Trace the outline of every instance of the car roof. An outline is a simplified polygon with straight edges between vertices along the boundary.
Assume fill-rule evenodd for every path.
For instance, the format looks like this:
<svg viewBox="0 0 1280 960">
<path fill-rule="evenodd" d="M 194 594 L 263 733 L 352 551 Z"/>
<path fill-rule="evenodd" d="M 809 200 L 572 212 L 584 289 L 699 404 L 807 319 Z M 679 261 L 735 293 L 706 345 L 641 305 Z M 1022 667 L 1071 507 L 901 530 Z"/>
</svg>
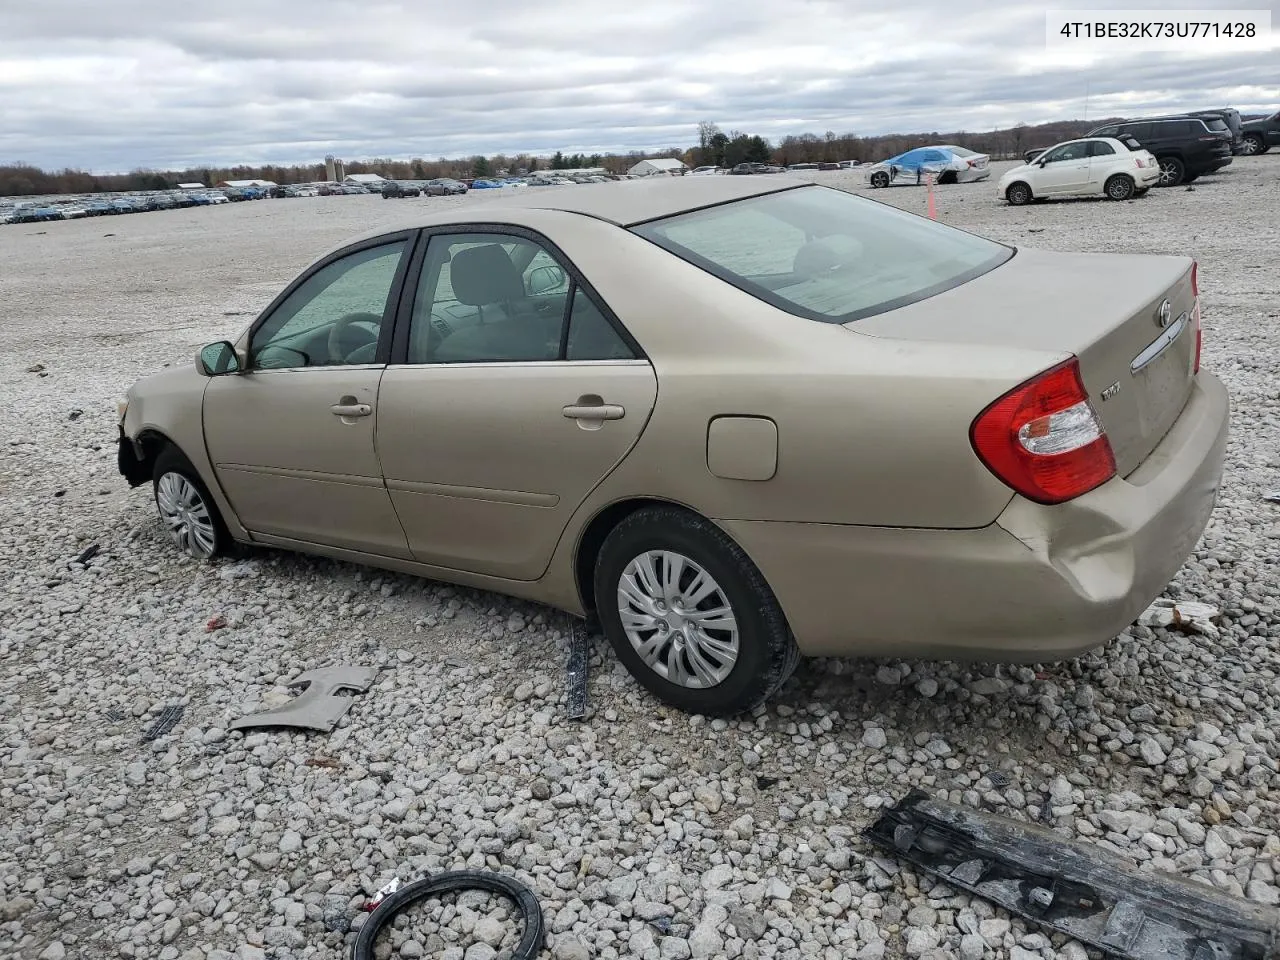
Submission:
<svg viewBox="0 0 1280 960">
<path fill-rule="evenodd" d="M 499 198 L 452 208 L 449 212 L 421 218 L 419 226 L 437 226 L 449 223 L 473 223 L 506 209 L 542 209 L 581 214 L 625 227 L 722 203 L 794 189 L 816 186 L 807 181 L 780 174 L 765 178 L 718 178 L 656 177 L 585 185 L 573 191 L 503 193 Z"/>
</svg>

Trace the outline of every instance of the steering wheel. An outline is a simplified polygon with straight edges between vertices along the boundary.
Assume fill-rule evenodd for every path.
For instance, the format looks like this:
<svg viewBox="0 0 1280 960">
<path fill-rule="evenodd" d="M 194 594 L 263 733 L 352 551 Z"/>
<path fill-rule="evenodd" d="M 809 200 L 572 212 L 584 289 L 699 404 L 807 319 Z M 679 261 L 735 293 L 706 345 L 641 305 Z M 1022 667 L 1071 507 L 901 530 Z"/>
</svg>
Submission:
<svg viewBox="0 0 1280 960">
<path fill-rule="evenodd" d="M 365 312 L 358 312 L 345 315 L 338 320 L 330 330 L 327 343 L 330 364 L 343 364 L 351 353 L 363 346 L 376 341 L 382 320 L 380 316 Z M 369 335 L 362 338 L 360 342 L 350 346 L 344 345 L 344 338 L 348 331 L 361 324 L 371 326 L 373 330 L 363 331 Z"/>
</svg>

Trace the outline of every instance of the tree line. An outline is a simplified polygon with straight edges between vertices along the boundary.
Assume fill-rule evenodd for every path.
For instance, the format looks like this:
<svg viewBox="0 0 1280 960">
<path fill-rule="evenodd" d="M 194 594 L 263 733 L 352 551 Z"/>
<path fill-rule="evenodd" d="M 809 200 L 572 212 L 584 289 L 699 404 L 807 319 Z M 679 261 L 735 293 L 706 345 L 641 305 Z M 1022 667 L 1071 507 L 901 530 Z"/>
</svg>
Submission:
<svg viewBox="0 0 1280 960">
<path fill-rule="evenodd" d="M 699 123 L 697 144 L 656 151 L 634 151 L 622 154 L 567 155 L 560 151 L 547 158 L 525 153 L 436 160 L 379 158 L 345 162 L 346 173 L 375 173 L 390 179 L 423 180 L 442 177 L 463 178 L 581 168 L 602 168 L 619 175 L 641 160 L 662 157 L 678 158 L 691 167 L 710 165 L 731 167 L 743 162 L 790 164 L 852 160 L 874 162 L 922 145 L 948 143 L 989 154 L 995 159 L 1018 158 L 1025 150 L 1081 136 L 1107 120 L 1088 121 L 1072 120 L 1033 126 L 1021 125 L 989 132 L 912 133 L 864 137 L 851 133 L 802 134 L 782 137 L 776 144 L 763 137 L 733 130 L 726 133 L 711 121 Z M 94 174 L 71 168 L 50 172 L 25 163 L 0 164 L 0 196 L 96 193 L 172 189 L 179 183 L 197 182 L 210 186 L 229 180 L 261 179 L 283 184 L 322 182 L 326 176 L 324 164 L 207 166 L 165 171 L 138 169 L 122 174 Z"/>
</svg>

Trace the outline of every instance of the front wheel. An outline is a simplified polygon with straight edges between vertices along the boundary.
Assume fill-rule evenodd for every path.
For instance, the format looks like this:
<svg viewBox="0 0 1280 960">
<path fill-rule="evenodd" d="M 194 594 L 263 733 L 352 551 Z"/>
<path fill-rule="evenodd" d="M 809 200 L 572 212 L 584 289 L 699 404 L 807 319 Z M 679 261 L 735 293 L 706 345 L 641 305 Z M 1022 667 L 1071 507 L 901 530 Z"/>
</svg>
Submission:
<svg viewBox="0 0 1280 960">
<path fill-rule="evenodd" d="M 628 671 L 650 692 L 680 710 L 711 716 L 729 716 L 749 711 L 769 698 L 791 676 L 800 656 L 783 613 L 766 580 L 740 547 L 713 522 L 675 507 L 644 508 L 623 520 L 607 537 L 597 559 L 594 580 L 597 611 L 604 633 Z"/>
<path fill-rule="evenodd" d="M 881 188 L 889 187 L 890 179 L 888 173 L 882 171 L 872 174 L 870 181 L 872 187 Z"/>
<path fill-rule="evenodd" d="M 1135 193 L 1135 182 L 1127 176 L 1120 174 L 1109 177 L 1104 186 L 1105 194 L 1110 200 L 1124 201 L 1133 197 Z"/>
<path fill-rule="evenodd" d="M 196 470 L 176 447 L 169 446 L 157 457 L 153 472 L 153 489 L 160 518 L 171 541 L 181 550 L 196 559 L 208 559 L 231 550 L 231 539 L 216 505 Z"/>
<path fill-rule="evenodd" d="M 1244 155 L 1255 155 L 1265 152 L 1262 136 L 1246 135 L 1243 140 L 1241 151 Z"/>
<path fill-rule="evenodd" d="M 1006 199 L 1012 205 L 1024 205 L 1030 202 L 1032 198 L 1032 192 L 1029 186 L 1022 182 L 1015 182 L 1008 187 L 1006 191 Z"/>
</svg>

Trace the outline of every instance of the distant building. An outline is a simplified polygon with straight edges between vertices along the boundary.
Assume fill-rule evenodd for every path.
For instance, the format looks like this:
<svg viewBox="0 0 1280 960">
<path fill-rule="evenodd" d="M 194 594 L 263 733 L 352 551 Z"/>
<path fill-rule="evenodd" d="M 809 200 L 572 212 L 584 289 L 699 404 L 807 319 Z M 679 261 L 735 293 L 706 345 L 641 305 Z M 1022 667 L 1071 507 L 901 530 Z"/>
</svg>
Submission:
<svg viewBox="0 0 1280 960">
<path fill-rule="evenodd" d="M 628 173 L 634 176 L 673 175 L 682 175 L 687 172 L 688 168 L 682 161 L 670 158 L 657 158 L 638 162 L 629 169 Z"/>
<path fill-rule="evenodd" d="M 335 179 L 336 170 L 335 165 L 335 158 L 331 155 L 325 156 L 325 173 L 327 182 L 336 182 Z"/>
<path fill-rule="evenodd" d="M 357 184 L 364 186 L 369 185 L 379 185 L 386 182 L 386 179 L 376 174 L 363 173 L 359 174 L 348 174 L 342 182 Z"/>
<path fill-rule="evenodd" d="M 202 183 L 195 182 L 197 183 L 181 183 L 177 184 L 177 188 L 183 190 L 196 190 L 205 189 L 205 185 Z"/>
<path fill-rule="evenodd" d="M 232 188 L 268 188 L 277 186 L 274 182 L 260 179 L 249 179 L 247 180 L 233 180 L 221 181 L 217 186 Z"/>
</svg>

